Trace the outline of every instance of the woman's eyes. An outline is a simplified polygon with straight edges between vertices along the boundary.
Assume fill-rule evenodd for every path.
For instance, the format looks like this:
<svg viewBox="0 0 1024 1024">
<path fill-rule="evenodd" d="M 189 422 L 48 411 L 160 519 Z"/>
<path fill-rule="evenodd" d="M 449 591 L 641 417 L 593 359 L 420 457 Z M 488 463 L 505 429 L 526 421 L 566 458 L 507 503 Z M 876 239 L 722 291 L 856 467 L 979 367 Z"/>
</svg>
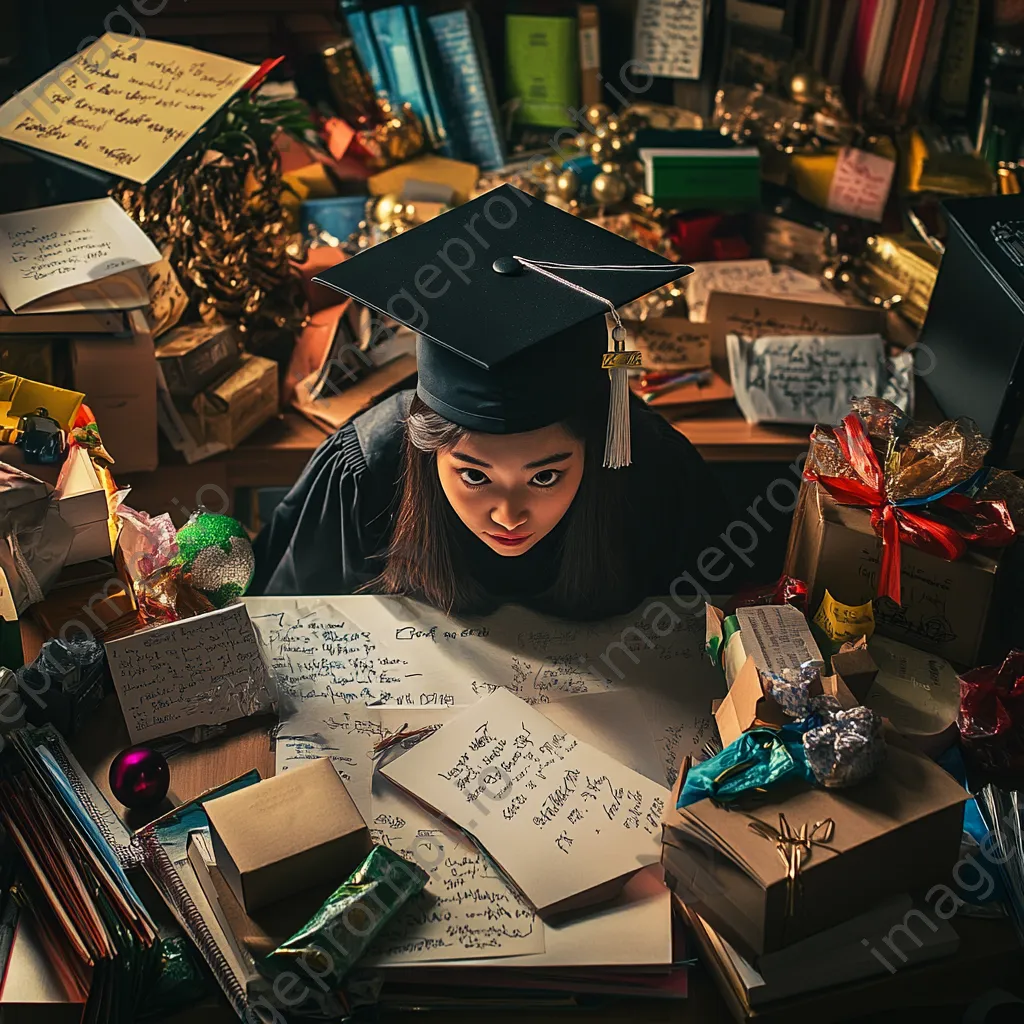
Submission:
<svg viewBox="0 0 1024 1024">
<path fill-rule="evenodd" d="M 530 481 L 530 485 L 540 488 L 548 488 L 557 483 L 565 471 L 561 469 L 543 469 L 534 474 Z M 481 470 L 476 468 L 464 468 L 459 470 L 459 475 L 464 484 L 472 488 L 481 487 L 491 482 L 489 477 Z"/>
<path fill-rule="evenodd" d="M 530 483 L 533 485 L 544 488 L 553 486 L 560 478 L 563 474 L 564 470 L 550 469 L 544 469 L 535 474 Z"/>
<path fill-rule="evenodd" d="M 489 478 L 481 470 L 473 468 L 460 469 L 459 474 L 463 482 L 471 487 L 478 487 L 490 482 Z"/>
</svg>

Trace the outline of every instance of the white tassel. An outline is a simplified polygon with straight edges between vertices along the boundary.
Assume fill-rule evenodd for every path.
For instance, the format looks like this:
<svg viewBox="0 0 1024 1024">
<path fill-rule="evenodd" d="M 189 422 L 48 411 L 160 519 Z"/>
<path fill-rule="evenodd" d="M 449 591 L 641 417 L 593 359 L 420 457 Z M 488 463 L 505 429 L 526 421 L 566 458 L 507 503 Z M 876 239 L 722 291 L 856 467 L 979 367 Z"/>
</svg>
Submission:
<svg viewBox="0 0 1024 1024">
<path fill-rule="evenodd" d="M 631 462 L 631 444 L 629 406 L 628 370 L 624 367 L 609 369 L 610 383 L 610 394 L 606 436 L 606 444 L 603 464 L 605 468 L 617 469 L 627 467 Z"/>
</svg>

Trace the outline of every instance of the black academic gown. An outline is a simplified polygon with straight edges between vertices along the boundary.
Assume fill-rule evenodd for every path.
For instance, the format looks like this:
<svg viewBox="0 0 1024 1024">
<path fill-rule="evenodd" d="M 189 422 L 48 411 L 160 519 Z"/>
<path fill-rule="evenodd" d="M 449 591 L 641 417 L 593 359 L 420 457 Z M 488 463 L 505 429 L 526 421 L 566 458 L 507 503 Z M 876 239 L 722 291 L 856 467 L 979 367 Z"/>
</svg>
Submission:
<svg viewBox="0 0 1024 1024">
<path fill-rule="evenodd" d="M 357 418 L 323 442 L 256 542 L 256 575 L 249 593 L 273 595 L 335 595 L 352 593 L 381 573 L 400 496 L 403 425 L 414 392 L 400 392 Z M 657 414 L 637 401 L 632 408 L 632 463 L 628 483 L 628 542 L 636 576 L 634 593 L 608 596 L 608 604 L 594 610 L 595 616 L 634 608 L 643 597 L 667 594 L 674 581 L 686 571 L 693 572 L 697 556 L 718 537 L 729 521 L 724 499 L 712 474 L 688 440 Z M 534 600 L 548 588 L 557 571 L 562 530 L 558 527 L 521 556 L 502 557 L 466 530 L 464 554 L 475 579 L 492 595 L 556 614 L 560 611 Z M 684 583 L 676 592 L 693 592 Z"/>
</svg>

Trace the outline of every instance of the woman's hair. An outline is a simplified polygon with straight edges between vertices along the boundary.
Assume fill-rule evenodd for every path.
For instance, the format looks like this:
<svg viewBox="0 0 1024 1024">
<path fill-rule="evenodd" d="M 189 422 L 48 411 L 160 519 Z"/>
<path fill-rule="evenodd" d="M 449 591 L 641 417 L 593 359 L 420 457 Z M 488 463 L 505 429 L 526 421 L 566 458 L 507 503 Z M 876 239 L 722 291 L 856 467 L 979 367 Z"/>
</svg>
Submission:
<svg viewBox="0 0 1024 1024">
<path fill-rule="evenodd" d="M 406 424 L 403 459 L 402 495 L 383 573 L 365 587 L 372 592 L 416 596 L 449 613 L 483 614 L 494 609 L 494 599 L 469 571 L 458 536 L 465 528 L 445 496 L 436 467 L 436 454 L 450 450 L 469 432 L 435 413 L 418 396 L 413 398 Z M 601 463 L 605 430 L 603 417 L 599 420 L 573 419 L 561 424 L 576 438 L 585 442 L 584 471 L 579 489 L 566 514 L 556 579 L 536 602 L 569 617 L 589 618 L 602 613 L 610 598 L 621 597 L 630 583 L 626 553 L 624 471 L 603 471 Z"/>
</svg>

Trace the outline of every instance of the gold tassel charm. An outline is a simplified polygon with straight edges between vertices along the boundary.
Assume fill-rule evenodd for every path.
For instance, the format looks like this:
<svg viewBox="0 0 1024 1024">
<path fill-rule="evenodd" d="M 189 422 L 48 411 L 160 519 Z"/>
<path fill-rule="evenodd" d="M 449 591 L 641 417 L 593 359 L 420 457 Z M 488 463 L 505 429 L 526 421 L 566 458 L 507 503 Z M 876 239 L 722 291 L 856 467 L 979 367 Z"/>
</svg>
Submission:
<svg viewBox="0 0 1024 1024">
<path fill-rule="evenodd" d="M 631 444 L 628 376 L 629 368 L 640 366 L 641 353 L 637 351 L 629 352 L 625 351 L 626 331 L 617 315 L 613 315 L 616 322 L 610 334 L 611 348 L 602 358 L 602 366 L 608 370 L 610 381 L 609 405 L 603 466 L 612 469 L 623 468 L 631 464 Z"/>
</svg>

